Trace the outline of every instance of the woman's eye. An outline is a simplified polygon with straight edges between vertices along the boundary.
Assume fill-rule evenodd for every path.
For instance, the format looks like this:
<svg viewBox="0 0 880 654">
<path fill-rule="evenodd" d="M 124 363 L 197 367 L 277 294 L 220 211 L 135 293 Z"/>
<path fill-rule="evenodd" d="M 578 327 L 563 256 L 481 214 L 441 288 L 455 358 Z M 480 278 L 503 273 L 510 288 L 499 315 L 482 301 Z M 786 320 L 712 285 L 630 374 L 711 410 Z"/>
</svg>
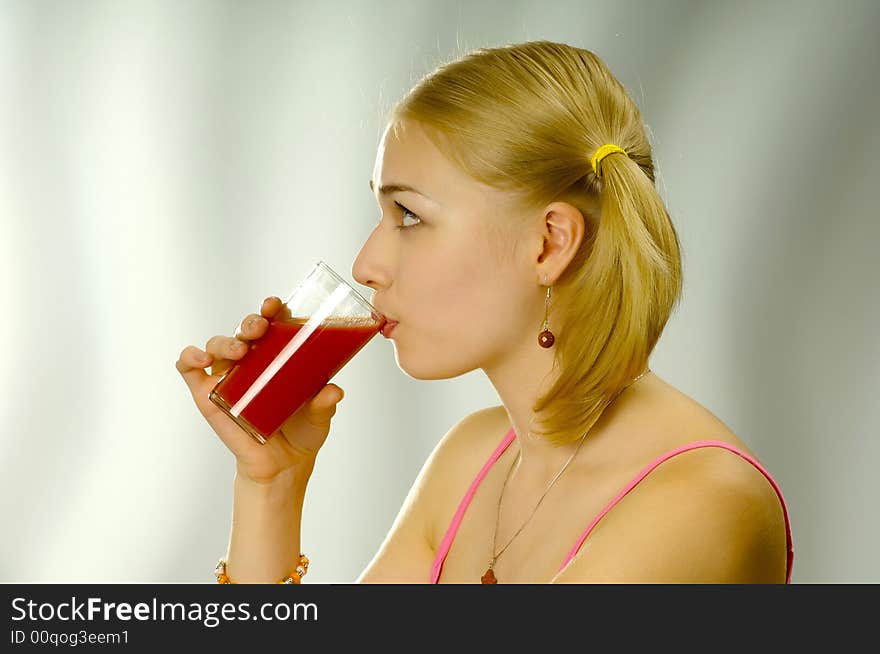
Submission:
<svg viewBox="0 0 880 654">
<path fill-rule="evenodd" d="M 421 219 L 411 211 L 401 204 L 395 201 L 396 206 L 400 209 L 402 213 L 402 217 L 404 221 L 409 217 L 417 221 L 416 223 L 412 224 L 404 224 L 400 226 L 396 226 L 397 229 L 406 229 L 410 227 L 413 227 L 421 223 Z"/>
</svg>

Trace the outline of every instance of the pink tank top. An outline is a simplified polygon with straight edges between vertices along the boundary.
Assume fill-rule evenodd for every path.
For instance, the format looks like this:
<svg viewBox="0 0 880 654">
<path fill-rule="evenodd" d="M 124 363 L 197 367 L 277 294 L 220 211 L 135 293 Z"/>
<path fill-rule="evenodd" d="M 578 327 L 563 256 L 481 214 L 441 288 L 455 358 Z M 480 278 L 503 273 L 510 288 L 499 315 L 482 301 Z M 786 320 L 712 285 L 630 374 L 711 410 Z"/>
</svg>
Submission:
<svg viewBox="0 0 880 654">
<path fill-rule="evenodd" d="M 790 585 L 794 553 L 793 555 L 792 536 L 787 509 L 781 490 L 769 473 L 757 460 L 726 442 L 715 440 L 695 441 L 677 448 L 657 458 L 642 469 L 634 479 L 619 492 L 591 522 L 570 550 L 558 570 L 562 570 L 576 554 L 583 543 L 600 520 L 628 493 L 655 468 L 668 459 L 683 452 L 703 447 L 720 447 L 734 452 L 755 466 L 769 481 L 778 495 L 783 511 L 785 521 L 787 542 L 787 564 L 786 583 Z M 479 472 L 464 496 L 442 541 L 431 569 L 430 584 L 438 583 L 444 562 L 466 510 L 482 480 L 492 466 L 515 438 L 515 430 L 511 428 Z"/>
</svg>

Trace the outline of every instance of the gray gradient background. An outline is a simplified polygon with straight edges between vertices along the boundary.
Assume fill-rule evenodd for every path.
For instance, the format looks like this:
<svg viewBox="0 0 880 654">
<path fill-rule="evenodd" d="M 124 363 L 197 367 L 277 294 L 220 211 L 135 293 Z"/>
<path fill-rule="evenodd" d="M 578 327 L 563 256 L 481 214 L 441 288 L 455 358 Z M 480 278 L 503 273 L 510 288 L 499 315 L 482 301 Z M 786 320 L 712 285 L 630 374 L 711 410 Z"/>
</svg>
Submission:
<svg viewBox="0 0 880 654">
<path fill-rule="evenodd" d="M 383 110 L 438 61 L 473 47 L 536 39 L 560 40 L 596 51 L 630 90 L 651 130 L 662 191 L 683 241 L 685 293 L 651 359 L 653 370 L 718 415 L 754 449 L 782 487 L 789 506 L 795 540 L 794 582 L 880 582 L 880 527 L 876 513 L 878 442 L 878 318 L 877 208 L 880 93 L 875 75 L 880 55 L 880 2 L 685 2 L 1 2 L 0 11 L 0 298 L 5 311 L 0 326 L 0 581 L 69 582 L 213 582 L 212 567 L 226 548 L 231 518 L 233 459 L 196 410 L 173 364 L 182 348 L 230 330 L 268 294 L 286 295 L 319 257 L 345 274 L 379 214 L 368 189 Z M 308 489 L 301 544 L 312 560 L 309 582 L 351 582 L 373 556 L 427 454 L 447 429 L 469 412 L 499 402 L 492 387 L 479 371 L 453 380 L 419 382 L 396 368 L 391 343 L 378 336 L 333 380 L 347 391 Z"/>
</svg>

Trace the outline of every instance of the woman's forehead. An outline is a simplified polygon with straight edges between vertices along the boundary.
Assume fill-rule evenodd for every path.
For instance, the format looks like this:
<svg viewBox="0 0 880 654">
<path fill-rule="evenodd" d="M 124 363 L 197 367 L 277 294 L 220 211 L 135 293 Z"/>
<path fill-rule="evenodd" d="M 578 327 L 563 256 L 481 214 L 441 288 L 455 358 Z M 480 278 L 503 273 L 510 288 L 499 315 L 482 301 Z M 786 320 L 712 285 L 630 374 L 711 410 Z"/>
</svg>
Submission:
<svg viewBox="0 0 880 654">
<path fill-rule="evenodd" d="M 497 203 L 504 194 L 474 179 L 447 157 L 430 138 L 425 130 L 415 123 L 390 124 L 384 132 L 378 148 L 371 186 L 378 191 L 383 187 L 410 187 L 437 204 L 451 206 L 488 202 Z"/>
<path fill-rule="evenodd" d="M 414 124 L 410 124 L 396 130 L 392 124 L 384 132 L 377 151 L 373 180 L 375 185 L 407 185 L 421 190 L 430 197 L 432 188 L 447 179 L 461 174 L 438 149 L 421 128 Z"/>
</svg>

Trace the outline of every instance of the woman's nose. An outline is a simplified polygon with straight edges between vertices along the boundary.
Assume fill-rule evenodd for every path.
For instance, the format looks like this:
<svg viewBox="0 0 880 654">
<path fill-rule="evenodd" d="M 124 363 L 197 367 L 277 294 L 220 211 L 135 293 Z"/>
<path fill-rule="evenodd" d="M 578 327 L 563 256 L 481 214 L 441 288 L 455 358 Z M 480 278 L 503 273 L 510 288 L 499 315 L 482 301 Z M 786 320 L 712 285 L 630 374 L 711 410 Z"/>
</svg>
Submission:
<svg viewBox="0 0 880 654">
<path fill-rule="evenodd" d="M 383 244 L 381 236 L 381 228 L 377 226 L 360 250 L 352 266 L 352 276 L 358 283 L 376 290 L 388 286 L 390 279 L 388 273 L 388 257 L 387 246 Z"/>
</svg>

